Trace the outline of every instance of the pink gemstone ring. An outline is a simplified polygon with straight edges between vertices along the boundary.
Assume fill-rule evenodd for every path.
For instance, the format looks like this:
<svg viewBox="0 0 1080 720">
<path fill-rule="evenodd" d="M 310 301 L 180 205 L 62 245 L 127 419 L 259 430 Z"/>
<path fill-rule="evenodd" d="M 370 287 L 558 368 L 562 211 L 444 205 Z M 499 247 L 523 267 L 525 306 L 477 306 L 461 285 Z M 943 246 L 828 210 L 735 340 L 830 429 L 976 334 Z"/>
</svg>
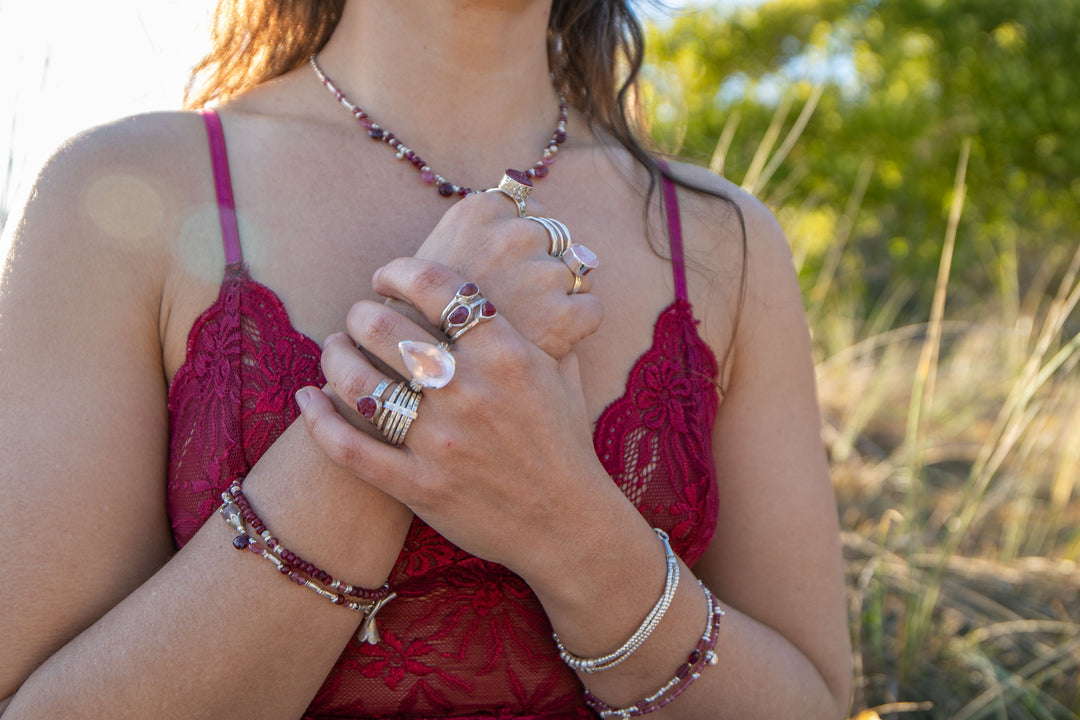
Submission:
<svg viewBox="0 0 1080 720">
<path fill-rule="evenodd" d="M 578 278 L 586 275 L 598 266 L 598 258 L 595 253 L 585 246 L 578 243 L 574 243 L 559 257 Z"/>
<path fill-rule="evenodd" d="M 507 169 L 498 186 L 487 191 L 490 192 L 501 192 L 511 199 L 518 208 L 518 217 L 525 217 L 526 209 L 526 201 L 533 188 L 532 181 L 526 173 L 512 169 Z"/>
<path fill-rule="evenodd" d="M 437 345 L 416 341 L 403 341 L 398 344 L 399 351 L 406 367 L 412 376 L 410 388 L 415 392 L 422 388 L 438 389 L 446 386 L 454 376 L 456 365 L 454 357 L 448 350 L 449 346 L 444 343 Z"/>
</svg>

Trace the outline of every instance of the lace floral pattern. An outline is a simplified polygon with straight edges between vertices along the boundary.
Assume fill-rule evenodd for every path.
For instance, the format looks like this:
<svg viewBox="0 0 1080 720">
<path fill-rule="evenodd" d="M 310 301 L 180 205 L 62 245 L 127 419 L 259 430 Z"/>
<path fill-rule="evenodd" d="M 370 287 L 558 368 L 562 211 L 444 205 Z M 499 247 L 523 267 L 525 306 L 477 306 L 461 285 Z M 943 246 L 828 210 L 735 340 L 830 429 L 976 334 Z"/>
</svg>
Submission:
<svg viewBox="0 0 1080 720">
<path fill-rule="evenodd" d="M 513 718 L 590 718 L 577 677 L 559 659 L 543 608 L 522 580 L 501 567 L 462 552 L 417 518 L 411 528 L 390 580 L 399 597 L 379 613 L 382 642 L 374 646 L 351 641 L 317 695 L 306 717 Z M 236 477 L 244 474 L 298 414 L 291 396 L 303 385 L 323 385 L 317 344 L 294 329 L 281 302 L 272 291 L 251 279 L 242 264 L 229 265 L 218 300 L 197 320 L 189 336 L 186 361 L 169 387 L 170 443 L 168 510 L 177 546 L 183 546 L 216 509 L 221 491 Z M 606 470 L 652 525 L 668 530 L 674 548 L 690 565 L 700 557 L 714 531 L 718 511 L 709 436 L 717 408 L 716 359 L 697 334 L 690 304 L 678 299 L 657 319 L 652 347 L 639 358 L 629 376 L 625 394 L 603 411 L 594 434 L 594 446 Z"/>
</svg>

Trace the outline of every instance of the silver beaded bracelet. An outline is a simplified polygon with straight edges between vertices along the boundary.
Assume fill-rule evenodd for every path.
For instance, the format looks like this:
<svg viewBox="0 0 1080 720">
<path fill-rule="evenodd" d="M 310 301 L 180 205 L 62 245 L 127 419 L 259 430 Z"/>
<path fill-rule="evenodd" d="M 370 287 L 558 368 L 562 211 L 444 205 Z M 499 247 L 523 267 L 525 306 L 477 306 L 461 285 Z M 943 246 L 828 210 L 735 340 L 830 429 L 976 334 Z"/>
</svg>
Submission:
<svg viewBox="0 0 1080 720">
<path fill-rule="evenodd" d="M 584 658 L 567 651 L 556 633 L 554 638 L 562 660 L 571 668 L 582 673 L 593 673 L 613 668 L 626 660 L 645 642 L 661 621 L 669 608 L 678 586 L 680 573 L 677 558 L 671 547 L 669 537 L 666 532 L 658 528 L 654 528 L 665 549 L 667 572 L 663 594 L 631 637 L 619 648 L 613 652 L 597 658 Z"/>
</svg>

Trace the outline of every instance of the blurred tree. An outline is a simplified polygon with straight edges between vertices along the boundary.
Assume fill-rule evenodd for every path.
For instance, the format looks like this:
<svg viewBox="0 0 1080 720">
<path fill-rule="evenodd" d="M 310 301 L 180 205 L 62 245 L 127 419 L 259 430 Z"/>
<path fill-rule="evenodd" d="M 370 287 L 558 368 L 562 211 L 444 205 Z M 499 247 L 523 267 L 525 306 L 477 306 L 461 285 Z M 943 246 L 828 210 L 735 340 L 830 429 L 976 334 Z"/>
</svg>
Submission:
<svg viewBox="0 0 1080 720">
<path fill-rule="evenodd" d="M 712 164 L 734 180 L 754 187 L 804 245 L 802 272 L 808 291 L 824 268 L 832 285 L 859 295 L 861 312 L 871 313 L 877 299 L 904 288 L 910 316 L 925 319 L 945 229 L 962 139 L 972 138 L 967 200 L 953 268 L 953 304 L 968 303 L 996 290 L 1017 313 L 1026 289 L 1048 275 L 1040 265 L 1070 252 L 1080 238 L 1080 6 L 1076 0 L 774 0 L 758 7 L 730 11 L 709 7 L 650 29 L 646 101 L 655 138 L 661 148 Z M 775 153 L 782 143 L 770 138 L 770 124 L 785 132 L 795 124 L 800 108 L 817 103 L 809 123 L 780 165 L 761 175 L 765 151 Z M 829 248 L 850 231 L 846 251 L 831 269 Z M 861 209 L 853 218 L 844 216 L 853 192 L 861 196 Z"/>
</svg>

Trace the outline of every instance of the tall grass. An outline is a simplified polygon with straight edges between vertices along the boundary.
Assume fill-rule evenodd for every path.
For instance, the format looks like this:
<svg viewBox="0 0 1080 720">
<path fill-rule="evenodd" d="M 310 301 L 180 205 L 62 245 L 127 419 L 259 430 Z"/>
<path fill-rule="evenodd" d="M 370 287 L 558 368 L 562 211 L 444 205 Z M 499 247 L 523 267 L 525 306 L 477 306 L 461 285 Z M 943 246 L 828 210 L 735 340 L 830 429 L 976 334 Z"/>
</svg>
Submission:
<svg viewBox="0 0 1080 720">
<path fill-rule="evenodd" d="M 932 307 L 924 323 L 897 326 L 896 319 L 911 290 L 901 277 L 871 309 L 845 287 L 843 257 L 850 252 L 862 197 L 873 177 L 874 160 L 867 157 L 825 250 L 804 219 L 814 208 L 783 209 L 780 213 L 806 286 L 807 313 L 814 335 L 826 441 L 840 510 L 857 681 L 853 715 L 861 720 L 873 718 L 1080 718 L 1080 563 L 1080 337 L 1074 330 L 1080 293 L 1080 245 L 1074 237 L 1046 259 L 1027 296 L 986 297 L 980 307 L 948 307 L 953 249 L 963 220 L 968 142 L 960 151 Z M 769 182 L 806 125 L 820 92 L 813 91 L 795 122 L 787 123 L 791 101 L 781 102 L 742 183 L 777 205 L 812 168 L 789 168 L 780 184 Z M 1016 245 L 999 249 L 1001 287 L 1018 289 Z M 735 114 L 717 144 L 711 165 L 733 175 L 725 157 L 740 122 Z M 816 251 L 819 269 L 812 277 L 804 260 Z"/>
</svg>

